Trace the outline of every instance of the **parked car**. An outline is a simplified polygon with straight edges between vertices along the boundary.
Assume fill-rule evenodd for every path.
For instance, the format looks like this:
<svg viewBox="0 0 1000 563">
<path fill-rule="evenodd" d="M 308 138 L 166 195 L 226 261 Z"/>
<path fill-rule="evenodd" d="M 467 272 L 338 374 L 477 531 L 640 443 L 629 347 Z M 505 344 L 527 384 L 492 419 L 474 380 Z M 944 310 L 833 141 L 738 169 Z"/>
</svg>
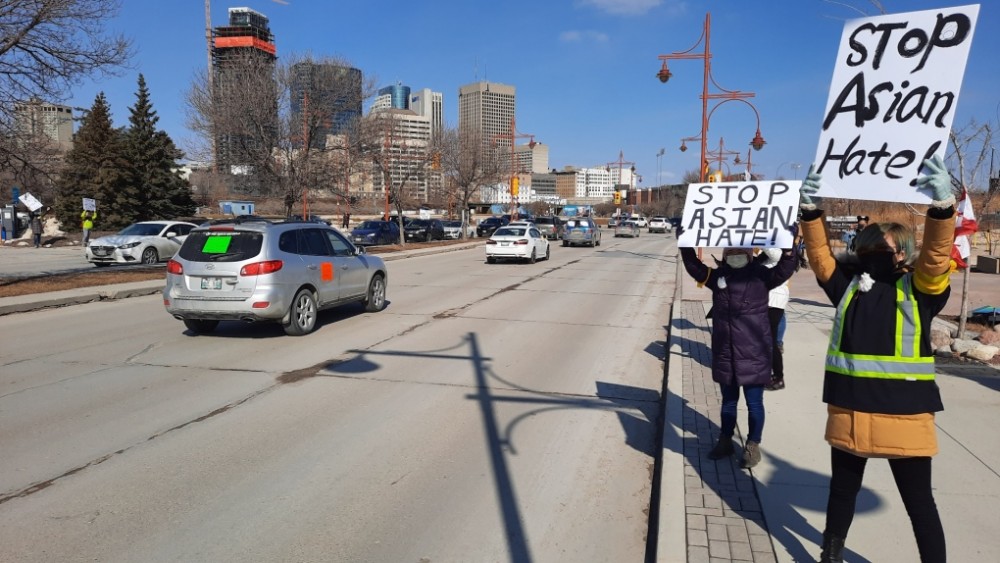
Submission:
<svg viewBox="0 0 1000 563">
<path fill-rule="evenodd" d="M 172 257 L 181 246 L 189 232 L 197 226 L 192 223 L 177 221 L 146 221 L 134 223 L 113 235 L 104 236 L 91 240 L 85 250 L 85 256 L 88 261 L 99 266 L 106 266 L 113 263 L 126 264 L 154 264 Z"/>
<path fill-rule="evenodd" d="M 350 236 L 351 241 L 355 244 L 365 246 L 372 245 L 395 244 L 399 244 L 399 229 L 398 224 L 394 221 L 369 220 L 363 222 L 352 230 Z"/>
<path fill-rule="evenodd" d="M 636 222 L 630 220 L 628 221 L 624 221 L 618 224 L 615 228 L 615 237 L 627 237 L 634 238 L 640 236 L 640 228 Z"/>
<path fill-rule="evenodd" d="M 444 227 L 440 219 L 413 219 L 404 228 L 405 241 L 418 241 L 429 242 L 433 240 L 444 240 Z"/>
<path fill-rule="evenodd" d="M 671 225 L 669 221 L 666 217 L 656 216 L 651 218 L 648 225 L 648 233 L 665 233 L 671 229 Z"/>
<path fill-rule="evenodd" d="M 183 322 L 192 333 L 199 334 L 214 331 L 220 321 L 281 322 L 286 334 L 295 336 L 307 334 L 315 329 L 319 310 L 350 303 L 362 303 L 368 312 L 381 311 L 386 306 L 387 270 L 382 258 L 367 253 L 331 227 L 313 222 L 230 221 L 218 222 L 194 229 L 176 255 L 168 263 L 163 298 L 166 311 Z"/>
<path fill-rule="evenodd" d="M 633 214 L 627 219 L 634 222 L 641 228 L 646 228 L 648 225 L 647 219 L 642 216 L 637 214 Z"/>
<path fill-rule="evenodd" d="M 508 224 L 510 220 L 509 216 L 498 217 L 492 216 L 480 220 L 477 226 L 477 236 L 482 237 L 490 237 L 498 228 Z"/>
<path fill-rule="evenodd" d="M 459 239 L 462 232 L 462 221 L 452 220 L 442 222 L 444 229 L 444 239 Z M 474 226 L 466 224 L 465 238 L 473 238 L 476 234 L 476 230 Z"/>
<path fill-rule="evenodd" d="M 492 264 L 501 259 L 510 259 L 525 260 L 530 263 L 535 263 L 539 258 L 550 259 L 550 243 L 535 226 L 519 226 L 509 225 L 497 229 L 486 242 L 486 259 L 488 263 Z"/>
<path fill-rule="evenodd" d="M 580 245 L 593 246 L 600 246 L 601 240 L 601 230 L 591 217 L 584 216 L 567 218 L 562 238 L 562 246 Z"/>
<path fill-rule="evenodd" d="M 557 240 L 561 238 L 563 229 L 563 222 L 558 216 L 540 216 L 535 218 L 535 225 L 546 239 L 553 240 Z"/>
<path fill-rule="evenodd" d="M 613 216 L 611 217 L 610 217 L 607 224 L 609 228 L 614 228 L 620 223 L 621 219 L 621 218 L 617 216 Z"/>
</svg>

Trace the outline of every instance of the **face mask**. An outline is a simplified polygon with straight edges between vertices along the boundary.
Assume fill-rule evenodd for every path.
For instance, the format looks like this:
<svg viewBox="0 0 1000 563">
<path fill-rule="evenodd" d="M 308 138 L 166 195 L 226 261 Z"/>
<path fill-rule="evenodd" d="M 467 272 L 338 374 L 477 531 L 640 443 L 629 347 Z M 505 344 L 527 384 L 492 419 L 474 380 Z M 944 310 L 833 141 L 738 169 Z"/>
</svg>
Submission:
<svg viewBox="0 0 1000 563">
<path fill-rule="evenodd" d="M 725 260 L 726 264 L 735 269 L 738 269 L 746 266 L 749 262 L 749 257 L 745 254 L 732 254 L 727 256 Z"/>
<path fill-rule="evenodd" d="M 882 280 L 889 278 L 896 272 L 897 266 L 894 253 L 888 252 L 870 252 L 859 256 L 862 265 L 865 271 L 869 273 L 873 279 Z"/>
</svg>

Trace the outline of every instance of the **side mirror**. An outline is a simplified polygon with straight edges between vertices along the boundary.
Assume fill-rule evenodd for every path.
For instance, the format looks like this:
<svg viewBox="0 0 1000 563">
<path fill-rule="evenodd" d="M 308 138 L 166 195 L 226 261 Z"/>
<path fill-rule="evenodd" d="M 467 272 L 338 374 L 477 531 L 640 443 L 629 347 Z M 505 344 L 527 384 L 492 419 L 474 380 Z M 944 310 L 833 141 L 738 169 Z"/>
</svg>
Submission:
<svg viewBox="0 0 1000 563">
<path fill-rule="evenodd" d="M 166 238 L 175 238 L 177 235 L 177 233 L 173 231 L 169 231 L 163 236 Z"/>
</svg>

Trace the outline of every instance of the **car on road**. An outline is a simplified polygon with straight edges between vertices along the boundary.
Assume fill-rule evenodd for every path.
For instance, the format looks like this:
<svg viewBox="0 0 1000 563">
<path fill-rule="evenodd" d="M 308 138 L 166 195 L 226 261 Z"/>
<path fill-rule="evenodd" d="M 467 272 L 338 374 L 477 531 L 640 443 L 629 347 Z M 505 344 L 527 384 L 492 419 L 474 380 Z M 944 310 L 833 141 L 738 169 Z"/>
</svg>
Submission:
<svg viewBox="0 0 1000 563">
<path fill-rule="evenodd" d="M 539 259 L 550 259 L 550 243 L 535 226 L 521 226 L 512 224 L 497 229 L 486 242 L 486 261 L 491 264 L 504 259 L 523 260 L 533 264 Z"/>
<path fill-rule="evenodd" d="M 366 253 L 364 247 L 356 246 L 332 227 L 313 222 L 232 221 L 223 220 L 193 229 L 176 255 L 168 261 L 163 300 L 167 312 L 184 323 L 188 330 L 195 334 L 209 333 L 216 329 L 220 321 L 279 322 L 289 336 L 307 335 L 316 328 L 318 314 L 321 310 L 351 303 L 360 303 L 368 313 L 385 309 L 387 290 L 387 268 L 381 258 Z"/>
<path fill-rule="evenodd" d="M 404 235 L 406 241 L 416 241 L 429 242 L 435 240 L 442 240 L 445 238 L 444 227 L 440 219 L 414 219 L 404 226 Z"/>
<path fill-rule="evenodd" d="M 534 222 L 536 226 L 545 238 L 552 240 L 559 240 L 561 237 L 563 229 L 563 221 L 557 216 L 539 216 L 535 218 Z"/>
<path fill-rule="evenodd" d="M 622 219 L 617 216 L 613 216 L 608 219 L 607 226 L 610 228 L 614 228 L 620 223 Z"/>
<path fill-rule="evenodd" d="M 462 232 L 462 221 L 454 220 L 442 221 L 444 229 L 444 239 L 459 239 Z M 467 224 L 465 228 L 465 238 L 473 238 L 476 234 L 475 228 L 471 225 Z"/>
<path fill-rule="evenodd" d="M 173 256 L 181 246 L 189 232 L 197 226 L 192 223 L 177 221 L 145 221 L 132 224 L 113 235 L 107 235 L 91 240 L 85 249 L 85 256 L 88 262 L 101 266 L 113 264 L 156 264 Z"/>
<path fill-rule="evenodd" d="M 646 228 L 648 225 L 647 219 L 642 216 L 637 214 L 633 214 L 627 219 L 634 222 L 641 228 Z"/>
<path fill-rule="evenodd" d="M 623 221 L 615 227 L 614 236 L 617 237 L 627 237 L 634 238 L 640 236 L 640 229 L 637 223 L 629 220 L 630 221 Z"/>
<path fill-rule="evenodd" d="M 655 216 L 650 219 L 648 226 L 648 233 L 666 233 L 671 229 L 671 225 L 669 221 L 666 217 L 659 216 Z"/>
<path fill-rule="evenodd" d="M 500 217 L 492 216 L 480 220 L 477 226 L 477 236 L 482 237 L 489 237 L 499 228 L 506 225 L 510 222 L 509 216 Z"/>
<path fill-rule="evenodd" d="M 398 244 L 400 240 L 399 233 L 399 225 L 394 221 L 368 220 L 363 222 L 353 229 L 350 234 L 351 241 L 356 245 L 366 246 L 373 245 Z"/>
<path fill-rule="evenodd" d="M 592 218 L 588 216 L 574 217 L 567 218 L 562 238 L 562 246 L 582 245 L 589 246 L 600 246 L 602 232 L 600 228 Z"/>
</svg>

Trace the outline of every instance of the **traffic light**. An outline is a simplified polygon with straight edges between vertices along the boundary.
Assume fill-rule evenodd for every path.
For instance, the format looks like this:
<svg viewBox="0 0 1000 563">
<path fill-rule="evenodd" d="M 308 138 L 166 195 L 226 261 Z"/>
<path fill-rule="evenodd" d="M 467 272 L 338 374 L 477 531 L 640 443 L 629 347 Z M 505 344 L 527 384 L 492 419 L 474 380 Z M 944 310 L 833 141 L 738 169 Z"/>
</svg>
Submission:
<svg viewBox="0 0 1000 563">
<path fill-rule="evenodd" d="M 519 193 L 519 178 L 515 176 L 511 181 L 511 194 L 512 198 L 518 197 Z"/>
<path fill-rule="evenodd" d="M 620 205 L 621 203 L 621 193 L 619 190 L 615 190 L 614 193 L 613 199 L 614 205 Z"/>
</svg>

